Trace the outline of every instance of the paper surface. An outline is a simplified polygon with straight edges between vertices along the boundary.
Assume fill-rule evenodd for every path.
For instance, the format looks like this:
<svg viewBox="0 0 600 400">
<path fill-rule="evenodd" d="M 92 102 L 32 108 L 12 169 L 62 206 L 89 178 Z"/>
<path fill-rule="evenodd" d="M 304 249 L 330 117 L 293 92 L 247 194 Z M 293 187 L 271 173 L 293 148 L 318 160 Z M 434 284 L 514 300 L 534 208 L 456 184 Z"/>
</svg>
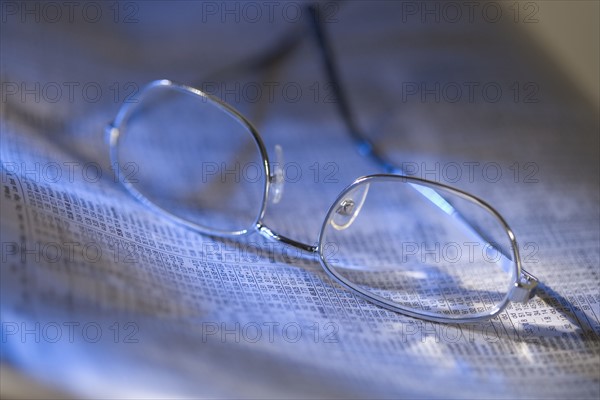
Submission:
<svg viewBox="0 0 600 400">
<path fill-rule="evenodd" d="M 130 81 L 138 85 L 155 78 L 204 79 L 183 67 L 153 65 L 143 72 L 143 63 L 126 66 L 116 54 L 99 63 L 83 40 L 54 45 L 57 53 L 72 54 L 67 62 L 41 53 L 44 42 L 26 44 L 20 20 L 3 26 L 2 177 L 2 307 L 2 360 L 31 378 L 77 397 L 104 397 L 401 398 L 597 398 L 599 394 L 600 342 L 598 195 L 598 116 L 556 76 L 562 76 L 533 57 L 511 60 L 507 56 L 532 52 L 507 23 L 422 24 L 418 18 L 398 24 L 398 13 L 385 7 L 365 8 L 358 2 L 336 11 L 336 22 L 328 25 L 350 99 L 362 126 L 410 175 L 446 182 L 485 198 L 503 214 L 517 235 L 525 268 L 543 282 L 537 297 L 526 304 L 512 304 L 494 320 L 468 325 L 435 324 L 396 314 L 367 303 L 331 281 L 314 257 L 254 235 L 237 240 L 213 239 L 176 224 L 137 201 L 116 183 L 102 135 L 104 126 L 120 106 L 107 88 L 113 78 L 121 89 Z M 307 37 L 290 55 L 267 70 L 232 72 L 226 79 L 231 91 L 213 90 L 256 123 L 273 158 L 275 143 L 283 146 L 288 178 L 281 203 L 267 207 L 267 225 L 288 236 L 314 245 L 325 214 L 338 193 L 358 176 L 378 172 L 378 167 L 356 154 L 329 94 L 313 42 Z M 31 86 L 67 82 L 99 82 L 105 93 L 97 103 L 62 98 L 57 102 L 48 101 L 49 92 L 21 96 L 21 81 Z M 300 97 L 277 90 L 271 100 L 265 90 L 257 101 L 249 101 L 248 83 L 264 86 L 266 81 L 303 89 Z M 447 101 L 452 88 L 501 86 L 503 95 L 497 102 L 478 90 L 456 102 Z M 34 24 L 39 31 L 60 37 L 50 25 Z M 91 33 L 107 50 L 117 38 L 100 38 Z M 138 29 L 143 32 L 145 9 L 141 6 Z M 433 90 L 423 98 L 421 83 Z M 34 60 L 21 69 L 18 60 Z M 55 74 L 51 65 L 67 68 Z M 527 104 L 522 95 L 539 100 Z M 34 62 L 44 58 L 47 69 Z M 88 49 L 77 58 L 79 48 Z"/>
</svg>

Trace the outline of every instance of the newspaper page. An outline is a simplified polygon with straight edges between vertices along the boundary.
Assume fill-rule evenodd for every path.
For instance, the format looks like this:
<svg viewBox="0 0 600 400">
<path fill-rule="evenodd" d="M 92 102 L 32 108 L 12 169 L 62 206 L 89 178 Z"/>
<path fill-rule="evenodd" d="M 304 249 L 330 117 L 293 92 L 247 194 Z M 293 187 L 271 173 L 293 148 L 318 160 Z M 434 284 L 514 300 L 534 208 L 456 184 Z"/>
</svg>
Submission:
<svg viewBox="0 0 600 400">
<path fill-rule="evenodd" d="M 261 12 L 258 21 L 242 3 L 189 3 L 187 12 L 175 12 L 161 3 L 86 3 L 74 10 L 71 22 L 64 4 L 56 3 L 63 20 L 41 3 L 10 2 L 3 11 L 2 39 L 1 196 L 1 272 L 2 364 L 34 382 L 72 397 L 134 398 L 182 397 L 253 398 L 598 398 L 600 364 L 598 115 L 523 36 L 507 3 L 494 3 L 505 15 L 496 22 L 483 4 L 457 21 L 436 1 L 437 14 L 422 13 L 419 3 L 402 4 L 322 3 L 321 14 L 331 38 L 344 84 L 360 126 L 408 175 L 450 184 L 488 200 L 508 220 L 520 243 L 524 267 L 541 281 L 536 297 L 524 304 L 512 303 L 494 319 L 465 325 L 427 322 L 382 309 L 345 290 L 326 274 L 315 255 L 254 235 L 230 239 L 212 238 L 180 225 L 136 200 L 120 185 L 109 160 L 103 131 L 124 101 L 135 100 L 145 81 L 164 77 L 194 85 L 234 105 L 257 126 L 272 157 L 276 143 L 284 150 L 285 188 L 280 203 L 268 205 L 264 222 L 276 231 L 314 245 L 328 208 L 341 190 L 359 176 L 380 172 L 379 166 L 358 155 L 342 121 L 314 43 L 307 32 L 282 55 L 263 66 L 244 68 L 244 59 L 272 47 L 278 37 L 304 30 L 307 20 L 289 15 L 300 3 L 254 4 Z M 264 39 L 250 51 L 242 38 L 247 28 Z M 217 36 L 224 24 L 238 35 Z M 92 7 L 100 11 L 97 23 L 90 23 Z M 280 20 L 269 21 L 268 9 Z M 356 245 L 371 246 L 379 238 Z M 230 173 L 246 178 L 242 169 Z M 172 180 L 186 180 L 183 172 Z M 226 74 L 214 74 L 232 65 Z"/>
</svg>

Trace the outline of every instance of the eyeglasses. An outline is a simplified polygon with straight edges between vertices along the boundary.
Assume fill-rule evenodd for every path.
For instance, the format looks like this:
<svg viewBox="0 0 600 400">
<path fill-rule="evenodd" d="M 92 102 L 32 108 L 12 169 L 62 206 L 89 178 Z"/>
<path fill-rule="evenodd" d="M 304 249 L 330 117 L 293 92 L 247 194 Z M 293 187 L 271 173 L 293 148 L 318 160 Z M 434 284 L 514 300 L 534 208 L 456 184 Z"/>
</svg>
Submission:
<svg viewBox="0 0 600 400">
<path fill-rule="evenodd" d="M 285 236 L 268 227 L 264 221 L 268 205 L 281 199 L 285 181 L 281 159 L 281 147 L 276 147 L 277 162 L 271 163 L 265 145 L 255 127 L 234 108 L 217 98 L 197 89 L 165 80 L 150 82 L 141 90 L 136 103 L 125 103 L 107 129 L 111 160 L 121 183 L 141 202 L 177 222 L 204 234 L 219 237 L 237 237 L 257 233 L 264 237 L 317 255 L 323 268 L 337 282 L 350 291 L 381 307 L 410 316 L 438 322 L 470 322 L 494 317 L 512 301 L 525 302 L 531 297 L 538 280 L 522 269 L 516 237 L 500 214 L 484 201 L 461 190 L 439 183 L 394 173 L 379 174 L 360 177 L 342 191 L 328 209 L 314 246 Z M 371 156 L 389 172 L 398 171 L 378 153 L 353 124 L 322 29 L 315 22 L 315 29 L 327 70 L 336 91 L 341 111 L 363 154 Z"/>
</svg>

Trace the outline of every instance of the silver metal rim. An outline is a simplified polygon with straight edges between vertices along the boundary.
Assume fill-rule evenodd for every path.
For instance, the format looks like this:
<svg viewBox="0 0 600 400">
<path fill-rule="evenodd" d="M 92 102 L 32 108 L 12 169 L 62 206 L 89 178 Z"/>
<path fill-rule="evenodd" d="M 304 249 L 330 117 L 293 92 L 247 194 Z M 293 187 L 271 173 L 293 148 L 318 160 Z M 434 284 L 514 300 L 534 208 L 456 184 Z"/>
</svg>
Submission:
<svg viewBox="0 0 600 400">
<path fill-rule="evenodd" d="M 516 240 L 512 231 L 506 222 L 497 211 L 484 201 L 463 191 L 446 185 L 413 177 L 388 174 L 375 174 L 358 178 L 353 183 L 343 190 L 330 207 L 319 233 L 317 251 L 319 255 L 319 260 L 322 266 L 332 278 L 346 288 L 358 294 L 370 302 L 392 311 L 426 320 L 437 322 L 453 323 L 473 322 L 492 318 L 504 310 L 510 301 L 510 289 L 516 285 L 521 274 L 521 263 Z M 514 266 L 511 285 L 507 288 L 507 292 L 503 299 L 498 305 L 488 312 L 470 317 L 451 317 L 425 311 L 420 312 L 405 307 L 397 303 L 368 291 L 353 283 L 340 274 L 325 261 L 324 250 L 324 232 L 332 215 L 336 211 L 338 203 L 343 200 L 347 192 L 367 182 L 373 181 L 399 181 L 412 183 L 435 189 L 442 189 L 474 203 L 483 208 L 494 216 L 502 226 L 506 232 L 511 244 Z"/>
<path fill-rule="evenodd" d="M 242 115 L 235 109 L 226 103 L 215 97 L 192 87 L 174 83 L 168 80 L 156 80 L 146 85 L 139 93 L 138 100 L 142 99 L 149 93 L 158 88 L 170 88 L 188 94 L 194 95 L 209 101 L 247 129 L 252 136 L 262 159 L 265 176 L 262 200 L 257 216 L 248 228 L 235 231 L 212 229 L 186 220 L 155 204 L 135 188 L 130 182 L 124 180 L 120 181 L 132 195 L 147 206 L 166 215 L 171 219 L 178 223 L 205 234 L 221 237 L 228 237 L 244 235 L 256 231 L 264 216 L 269 193 L 271 176 L 268 155 L 264 144 L 255 127 Z M 119 111 L 113 123 L 109 126 L 108 137 L 111 162 L 119 176 L 123 176 L 118 155 L 118 146 L 121 133 L 120 128 L 135 108 L 136 103 L 125 103 Z"/>
</svg>

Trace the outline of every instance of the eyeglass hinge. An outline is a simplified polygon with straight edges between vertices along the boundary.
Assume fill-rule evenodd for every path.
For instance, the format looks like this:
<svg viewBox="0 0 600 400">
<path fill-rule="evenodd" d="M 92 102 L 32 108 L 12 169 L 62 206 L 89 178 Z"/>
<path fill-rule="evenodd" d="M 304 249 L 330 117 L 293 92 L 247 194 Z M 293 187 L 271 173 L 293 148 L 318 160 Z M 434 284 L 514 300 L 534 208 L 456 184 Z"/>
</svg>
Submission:
<svg viewBox="0 0 600 400">
<path fill-rule="evenodd" d="M 535 291 L 537 287 L 539 282 L 537 278 L 526 271 L 522 270 L 521 275 L 518 280 L 513 287 L 510 294 L 510 301 L 516 302 L 525 303 L 535 295 Z"/>
</svg>

